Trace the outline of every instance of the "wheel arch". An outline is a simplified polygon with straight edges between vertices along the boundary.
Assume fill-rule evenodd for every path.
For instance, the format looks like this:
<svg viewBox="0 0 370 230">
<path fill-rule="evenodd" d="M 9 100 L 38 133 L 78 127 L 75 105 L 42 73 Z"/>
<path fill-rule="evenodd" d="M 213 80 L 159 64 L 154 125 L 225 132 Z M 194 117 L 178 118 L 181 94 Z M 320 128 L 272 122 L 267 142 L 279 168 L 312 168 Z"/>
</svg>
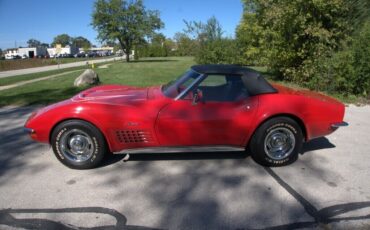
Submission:
<svg viewBox="0 0 370 230">
<path fill-rule="evenodd" d="M 272 119 L 280 117 L 286 117 L 290 118 L 296 122 L 300 127 L 301 128 L 304 139 L 304 141 L 307 141 L 308 139 L 308 135 L 306 127 L 302 119 L 295 115 L 288 113 L 279 113 L 267 117 L 261 121 L 259 123 L 255 128 L 249 139 L 247 143 L 247 148 L 249 144 L 251 139 L 260 126 L 264 124 L 266 122 Z"/>
<path fill-rule="evenodd" d="M 85 119 L 70 117 L 71 118 L 66 118 L 61 120 L 54 124 L 50 130 L 49 135 L 48 141 L 49 139 L 49 144 L 51 144 L 51 141 L 52 135 L 56 127 L 62 123 L 69 121 L 82 121 L 88 123 L 93 126 L 100 131 L 103 136 L 104 139 L 109 149 L 110 152 L 111 148 L 111 145 L 108 138 L 107 137 L 106 133 L 97 125 L 90 121 L 86 119 Z"/>
</svg>

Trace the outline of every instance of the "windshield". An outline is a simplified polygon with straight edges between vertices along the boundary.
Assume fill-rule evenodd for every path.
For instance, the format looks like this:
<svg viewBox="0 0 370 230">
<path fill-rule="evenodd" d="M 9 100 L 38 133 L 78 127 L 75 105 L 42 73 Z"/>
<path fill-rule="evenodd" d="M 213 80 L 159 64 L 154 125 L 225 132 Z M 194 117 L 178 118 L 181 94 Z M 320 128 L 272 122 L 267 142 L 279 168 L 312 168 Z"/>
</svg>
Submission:
<svg viewBox="0 0 370 230">
<path fill-rule="evenodd" d="M 189 87 L 201 74 L 198 73 L 192 70 L 190 70 L 188 71 L 177 79 L 166 84 L 162 86 L 162 91 L 165 96 L 172 98 L 176 98 L 181 92 Z"/>
</svg>

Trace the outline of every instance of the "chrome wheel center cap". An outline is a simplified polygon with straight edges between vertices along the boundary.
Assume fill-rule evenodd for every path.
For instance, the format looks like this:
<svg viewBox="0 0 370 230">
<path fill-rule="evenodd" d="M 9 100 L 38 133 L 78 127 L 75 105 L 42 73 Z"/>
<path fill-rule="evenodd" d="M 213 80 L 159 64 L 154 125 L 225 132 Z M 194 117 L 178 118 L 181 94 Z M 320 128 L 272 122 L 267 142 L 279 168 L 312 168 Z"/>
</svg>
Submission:
<svg viewBox="0 0 370 230">
<path fill-rule="evenodd" d="M 269 133 L 266 137 L 264 143 L 264 148 L 267 155 L 271 158 L 275 160 L 280 160 L 285 158 L 291 154 L 294 148 L 295 144 L 295 139 L 294 135 L 292 131 L 284 127 L 280 127 L 272 130 Z"/>
<path fill-rule="evenodd" d="M 93 154 L 95 149 L 93 143 L 93 141 L 90 135 L 89 135 L 85 132 L 79 129 L 73 129 L 63 133 L 63 134 L 60 139 L 60 148 L 63 155 L 70 160 L 76 162 L 82 162 L 88 160 Z"/>
<path fill-rule="evenodd" d="M 71 148 L 72 151 L 77 154 L 83 154 L 83 153 L 87 146 L 87 142 L 86 138 L 80 135 L 77 135 L 70 139 L 70 140 L 69 144 Z"/>
</svg>

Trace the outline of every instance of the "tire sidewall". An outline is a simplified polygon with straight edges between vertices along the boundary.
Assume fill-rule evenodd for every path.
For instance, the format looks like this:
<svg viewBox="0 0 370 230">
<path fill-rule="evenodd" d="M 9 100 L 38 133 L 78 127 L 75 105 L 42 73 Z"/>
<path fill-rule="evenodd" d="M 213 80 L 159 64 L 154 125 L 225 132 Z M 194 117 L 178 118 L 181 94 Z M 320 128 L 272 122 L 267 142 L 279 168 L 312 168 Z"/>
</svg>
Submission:
<svg viewBox="0 0 370 230">
<path fill-rule="evenodd" d="M 282 166 L 287 165 L 297 160 L 299 152 L 301 149 L 303 140 L 303 136 L 302 131 L 299 125 L 292 119 L 284 117 L 272 118 L 274 119 L 269 120 L 260 126 L 255 134 L 251 143 L 252 156 L 257 162 L 262 164 L 266 166 Z M 280 160 L 273 159 L 266 154 L 264 144 L 266 136 L 273 130 L 280 127 L 285 128 L 289 130 L 293 133 L 295 140 L 295 145 L 293 151 L 286 157 Z"/>
<path fill-rule="evenodd" d="M 86 122 L 80 121 L 69 121 L 59 124 L 54 130 L 51 139 L 51 143 L 54 153 L 60 162 L 61 162 L 65 165 L 71 168 L 78 169 L 87 169 L 92 168 L 99 164 L 102 159 L 104 155 L 105 145 L 105 141 L 102 135 L 99 130 L 90 124 Z M 60 147 L 60 140 L 64 133 L 68 131 L 74 129 L 78 129 L 84 132 L 89 135 L 93 143 L 94 147 L 94 152 L 88 160 L 81 162 L 76 162 L 71 160 L 64 156 Z"/>
</svg>

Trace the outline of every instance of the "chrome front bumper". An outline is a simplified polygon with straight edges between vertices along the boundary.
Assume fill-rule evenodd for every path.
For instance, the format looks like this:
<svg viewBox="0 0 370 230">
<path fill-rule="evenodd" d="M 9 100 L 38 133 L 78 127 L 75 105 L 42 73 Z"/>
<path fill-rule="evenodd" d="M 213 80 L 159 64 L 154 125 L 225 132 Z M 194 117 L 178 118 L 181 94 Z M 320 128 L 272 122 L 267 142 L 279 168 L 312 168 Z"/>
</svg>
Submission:
<svg viewBox="0 0 370 230">
<path fill-rule="evenodd" d="M 331 128 L 336 129 L 340 127 L 345 127 L 349 125 L 348 123 L 343 121 L 344 122 L 335 123 L 331 124 Z"/>
</svg>

